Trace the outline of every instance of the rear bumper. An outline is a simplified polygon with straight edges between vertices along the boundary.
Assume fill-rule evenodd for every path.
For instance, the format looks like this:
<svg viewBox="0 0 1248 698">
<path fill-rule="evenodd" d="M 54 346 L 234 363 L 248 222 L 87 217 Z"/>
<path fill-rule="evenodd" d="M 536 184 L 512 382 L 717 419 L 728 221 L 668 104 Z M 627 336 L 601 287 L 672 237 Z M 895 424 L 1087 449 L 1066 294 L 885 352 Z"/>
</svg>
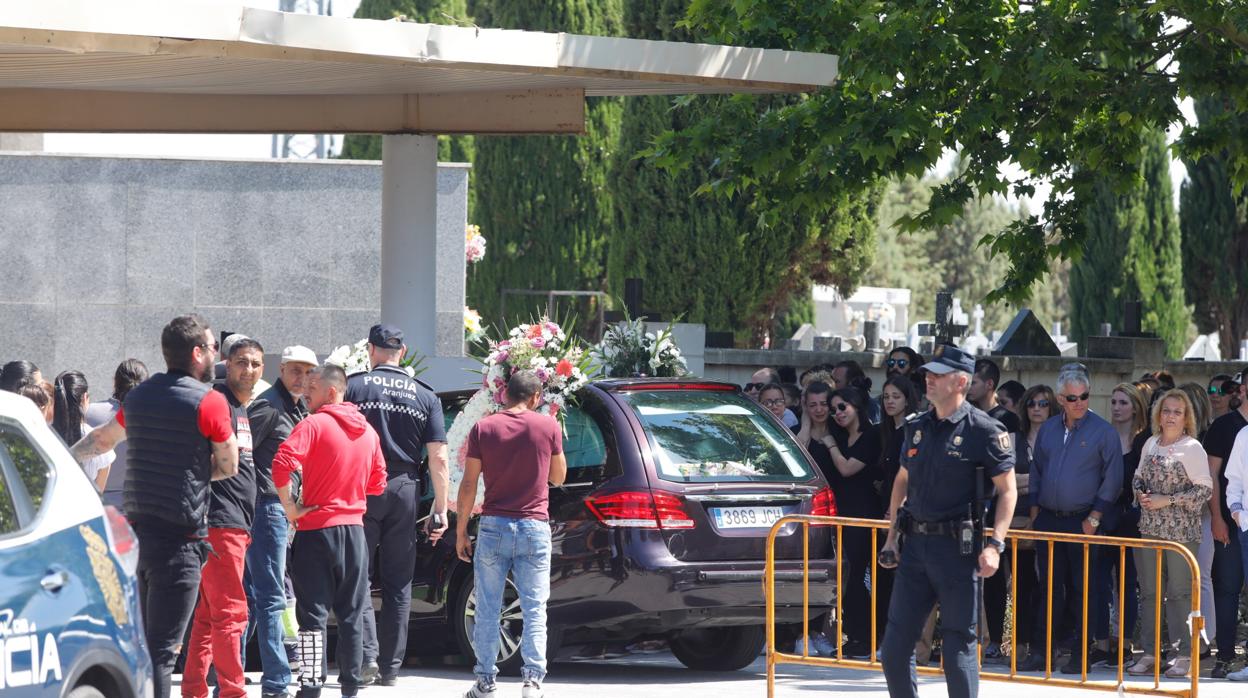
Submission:
<svg viewBox="0 0 1248 698">
<path fill-rule="evenodd" d="M 671 563 L 647 568 L 624 565 L 615 575 L 603 574 L 593 580 L 582 578 L 571 584 L 579 593 L 574 599 L 561 595 L 559 580 L 552 580 L 552 595 L 548 610 L 550 624 L 561 626 L 574 633 L 584 630 L 598 637 L 613 634 L 632 636 L 698 627 L 764 624 L 766 615 L 764 596 L 764 564 L 760 562 L 714 562 L 682 563 L 669 559 Z M 793 623 L 822 614 L 835 603 L 835 562 L 828 560 L 812 560 L 808 574 L 809 586 L 806 609 L 803 614 L 802 569 L 800 561 L 783 561 L 776 564 L 776 619 L 778 623 Z"/>
</svg>

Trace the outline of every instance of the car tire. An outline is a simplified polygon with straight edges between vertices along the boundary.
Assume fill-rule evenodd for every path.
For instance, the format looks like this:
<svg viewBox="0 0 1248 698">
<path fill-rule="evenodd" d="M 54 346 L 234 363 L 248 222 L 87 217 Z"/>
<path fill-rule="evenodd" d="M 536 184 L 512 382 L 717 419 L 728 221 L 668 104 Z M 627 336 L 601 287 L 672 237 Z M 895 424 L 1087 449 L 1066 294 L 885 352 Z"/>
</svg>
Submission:
<svg viewBox="0 0 1248 698">
<path fill-rule="evenodd" d="M 691 669 L 707 671 L 733 671 L 742 669 L 750 665 L 759 657 L 766 640 L 764 626 L 735 626 L 693 629 L 680 632 L 673 636 L 670 643 L 671 652 L 682 664 Z"/>
<path fill-rule="evenodd" d="M 66 698 L 106 698 L 100 690 L 93 686 L 89 685 L 81 685 L 76 687 L 66 695 Z"/>
<path fill-rule="evenodd" d="M 505 613 L 508 606 L 518 602 L 519 594 L 510 575 L 506 581 L 502 606 L 505 611 L 500 628 L 500 637 L 499 656 L 496 662 L 499 673 L 508 676 L 519 676 L 523 661 L 520 650 L 520 642 L 522 635 L 522 622 L 518 608 L 514 613 Z M 475 578 L 471 572 L 462 577 L 457 589 L 453 618 L 457 643 L 461 654 L 474 662 L 476 657 L 472 642 L 473 630 L 475 626 Z"/>
</svg>

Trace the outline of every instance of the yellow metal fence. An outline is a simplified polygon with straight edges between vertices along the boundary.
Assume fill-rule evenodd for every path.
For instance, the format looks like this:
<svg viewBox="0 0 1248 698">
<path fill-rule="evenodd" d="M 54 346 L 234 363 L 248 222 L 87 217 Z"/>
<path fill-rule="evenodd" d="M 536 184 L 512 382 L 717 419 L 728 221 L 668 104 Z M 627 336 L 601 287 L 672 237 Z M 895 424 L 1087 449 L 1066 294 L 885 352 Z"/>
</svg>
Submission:
<svg viewBox="0 0 1248 698">
<path fill-rule="evenodd" d="M 1018 617 L 1017 574 L 1018 546 L 1021 540 L 1082 545 L 1082 666 L 1079 680 L 1053 677 L 1051 631 L 1045 651 L 1046 665 L 1042 677 L 1017 673 L 1017 638 L 1011 632 L 1009 673 L 983 670 L 981 649 L 980 679 L 1141 694 L 1198 698 L 1200 639 L 1203 621 L 1200 615 L 1200 572 L 1197 560 L 1185 546 L 1170 541 L 1120 538 L 1011 529 L 1007 538 L 1011 580 L 1011 613 Z M 877 648 L 885 619 L 877 618 L 878 550 L 890 524 L 882 520 L 800 515 L 788 515 L 773 524 L 768 536 L 764 580 L 766 604 L 767 678 L 768 698 L 774 698 L 776 666 L 782 664 L 842 667 L 877 671 L 882 669 L 874 651 L 866 661 L 843 657 L 842 634 L 842 531 L 846 528 L 870 529 L 871 555 L 870 648 Z M 1154 614 L 1154 665 L 1151 685 L 1124 682 L 1124 634 L 1125 569 L 1127 549 L 1154 550 L 1157 557 Z M 1115 548 L 1119 557 L 1117 662 L 1115 682 L 1088 679 L 1088 633 L 1090 557 L 1091 547 Z M 1163 646 L 1161 640 L 1164 588 L 1162 581 L 1164 551 L 1176 553 L 1187 565 L 1191 574 L 1191 635 L 1190 684 L 1161 684 Z M 776 646 L 775 577 L 775 539 L 791 523 L 801 523 L 803 543 L 802 572 L 802 620 L 801 654 L 780 652 Z M 836 560 L 835 638 L 830 638 L 837 647 L 837 657 L 810 656 L 810 588 L 809 527 L 813 525 L 835 532 Z M 1054 545 L 1047 545 L 1047 579 L 1043 580 L 1046 595 L 1045 628 L 1051 628 L 1054 610 L 1052 601 Z M 941 674 L 940 667 L 918 667 L 920 674 Z M 1179 629 L 1170 628 L 1172 636 Z"/>
</svg>

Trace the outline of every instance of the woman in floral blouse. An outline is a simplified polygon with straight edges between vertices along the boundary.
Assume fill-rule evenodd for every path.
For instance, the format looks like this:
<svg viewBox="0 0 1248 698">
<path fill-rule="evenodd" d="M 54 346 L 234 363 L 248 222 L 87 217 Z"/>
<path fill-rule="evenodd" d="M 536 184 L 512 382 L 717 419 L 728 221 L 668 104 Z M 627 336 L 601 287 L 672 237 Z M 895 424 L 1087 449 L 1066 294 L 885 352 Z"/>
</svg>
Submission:
<svg viewBox="0 0 1248 698">
<path fill-rule="evenodd" d="M 1132 483 L 1135 500 L 1141 508 L 1139 527 L 1142 537 L 1177 542 L 1196 555 L 1202 534 L 1201 513 L 1211 496 L 1212 484 L 1206 453 L 1196 438 L 1197 430 L 1193 406 L 1184 391 L 1175 389 L 1167 392 L 1154 403 L 1151 418 L 1154 435 L 1144 444 L 1141 460 Z M 1191 609 L 1191 572 L 1178 553 L 1163 553 L 1163 589 L 1156 589 L 1156 554 L 1155 550 L 1135 549 L 1134 554 L 1139 577 L 1144 656 L 1128 668 L 1128 673 L 1138 675 L 1153 674 L 1158 647 L 1154 647 L 1157 594 L 1164 592 L 1167 627 L 1178 645 L 1178 658 L 1165 673 L 1168 678 L 1188 677 L 1190 669 L 1190 633 L 1186 632 L 1188 615 Z"/>
</svg>

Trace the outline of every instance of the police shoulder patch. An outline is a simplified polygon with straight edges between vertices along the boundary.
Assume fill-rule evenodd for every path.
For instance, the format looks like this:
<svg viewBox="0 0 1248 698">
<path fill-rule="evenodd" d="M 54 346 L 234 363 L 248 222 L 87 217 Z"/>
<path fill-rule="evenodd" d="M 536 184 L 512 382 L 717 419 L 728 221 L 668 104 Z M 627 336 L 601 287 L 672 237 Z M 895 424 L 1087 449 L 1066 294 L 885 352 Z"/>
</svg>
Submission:
<svg viewBox="0 0 1248 698">
<path fill-rule="evenodd" d="M 1003 450 L 1010 450 L 1012 444 L 1009 432 L 1002 431 L 996 434 L 996 440 L 999 447 Z"/>
</svg>

